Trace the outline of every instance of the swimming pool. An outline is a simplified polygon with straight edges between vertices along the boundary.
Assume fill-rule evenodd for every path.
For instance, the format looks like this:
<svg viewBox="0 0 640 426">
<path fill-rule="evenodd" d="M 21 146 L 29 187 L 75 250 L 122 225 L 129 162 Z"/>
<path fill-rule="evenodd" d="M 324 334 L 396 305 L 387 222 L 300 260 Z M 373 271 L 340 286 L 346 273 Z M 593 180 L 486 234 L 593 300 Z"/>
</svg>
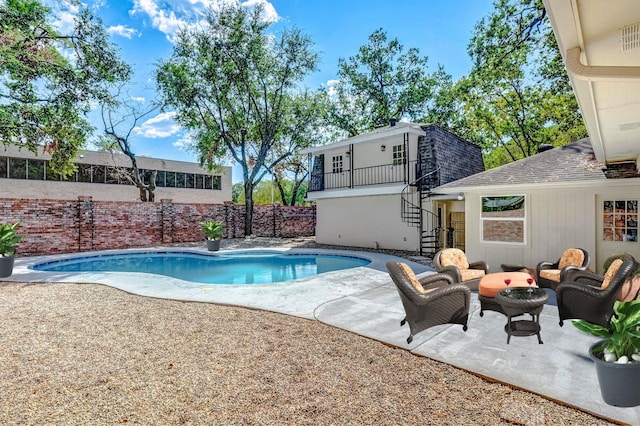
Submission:
<svg viewBox="0 0 640 426">
<path fill-rule="evenodd" d="M 56 272 L 135 272 L 162 275 L 201 284 L 258 284 L 282 282 L 303 278 L 324 273 L 368 265 L 370 260 L 353 256 L 317 254 L 286 254 L 278 252 L 236 252 L 214 255 L 175 251 L 154 251 L 119 254 L 105 254 L 77 257 L 34 264 L 29 268 L 37 271 Z"/>
</svg>

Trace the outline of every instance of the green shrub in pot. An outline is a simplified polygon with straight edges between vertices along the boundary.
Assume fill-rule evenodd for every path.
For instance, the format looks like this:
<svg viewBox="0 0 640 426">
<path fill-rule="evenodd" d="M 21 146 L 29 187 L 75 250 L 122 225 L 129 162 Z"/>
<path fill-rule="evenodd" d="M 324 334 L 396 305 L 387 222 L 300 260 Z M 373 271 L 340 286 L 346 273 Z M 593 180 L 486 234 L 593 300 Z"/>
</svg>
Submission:
<svg viewBox="0 0 640 426">
<path fill-rule="evenodd" d="M 20 222 L 17 222 L 13 224 L 0 224 L 0 256 L 5 257 L 11 256 L 15 254 L 15 246 L 21 241 L 23 237 L 19 235 L 17 235 L 16 230 Z"/>
</svg>

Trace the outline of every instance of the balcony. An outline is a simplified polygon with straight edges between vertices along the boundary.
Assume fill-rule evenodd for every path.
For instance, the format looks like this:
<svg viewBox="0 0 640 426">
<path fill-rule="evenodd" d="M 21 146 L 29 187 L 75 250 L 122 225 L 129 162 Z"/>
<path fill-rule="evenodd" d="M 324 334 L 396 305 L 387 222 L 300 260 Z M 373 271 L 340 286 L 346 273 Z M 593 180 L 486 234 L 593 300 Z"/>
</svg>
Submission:
<svg viewBox="0 0 640 426">
<path fill-rule="evenodd" d="M 312 174 L 310 179 L 308 192 L 319 191 L 332 189 L 351 188 L 374 185 L 395 184 L 407 184 L 415 181 L 417 173 L 417 161 L 409 161 L 408 164 L 391 164 L 358 168 L 347 170 L 337 173 Z"/>
</svg>

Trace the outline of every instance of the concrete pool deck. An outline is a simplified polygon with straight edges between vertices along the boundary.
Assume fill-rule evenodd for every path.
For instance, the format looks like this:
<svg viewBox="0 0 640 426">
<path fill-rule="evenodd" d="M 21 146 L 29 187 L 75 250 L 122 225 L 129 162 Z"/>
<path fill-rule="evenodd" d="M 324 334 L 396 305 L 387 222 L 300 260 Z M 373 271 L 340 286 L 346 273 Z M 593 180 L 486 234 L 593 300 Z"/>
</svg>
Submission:
<svg viewBox="0 0 640 426">
<path fill-rule="evenodd" d="M 389 258 L 409 263 L 416 272 L 430 273 L 428 268 L 423 265 L 384 254 L 352 251 L 295 248 L 291 249 L 267 249 L 295 253 L 322 253 L 355 255 L 368 258 L 373 262 L 368 266 L 333 272 L 284 283 L 248 285 L 205 285 L 146 274 L 41 272 L 28 269 L 34 262 L 49 261 L 72 256 L 48 256 L 17 259 L 13 275 L 2 280 L 26 282 L 77 282 L 100 283 L 142 296 L 233 305 L 266 310 L 315 320 L 346 330 L 446 363 L 476 374 L 526 390 L 613 421 L 640 425 L 640 407 L 622 408 L 607 405 L 601 398 L 594 367 L 586 351 L 596 338 L 580 332 L 569 324 L 559 328 L 556 306 L 546 305 L 541 315 L 543 345 L 539 345 L 535 337 L 514 337 L 508 345 L 504 330 L 505 316 L 489 311 L 480 319 L 477 295 L 472 292 L 472 309 L 467 333 L 458 325 L 445 325 L 431 328 L 417 335 L 411 345 L 407 344 L 408 326 L 400 326 L 404 311 L 394 285 L 383 267 Z M 181 251 L 203 253 L 206 249 L 166 247 L 154 249 L 114 250 L 102 253 L 161 251 Z M 85 257 L 95 253 L 81 253 Z"/>
</svg>

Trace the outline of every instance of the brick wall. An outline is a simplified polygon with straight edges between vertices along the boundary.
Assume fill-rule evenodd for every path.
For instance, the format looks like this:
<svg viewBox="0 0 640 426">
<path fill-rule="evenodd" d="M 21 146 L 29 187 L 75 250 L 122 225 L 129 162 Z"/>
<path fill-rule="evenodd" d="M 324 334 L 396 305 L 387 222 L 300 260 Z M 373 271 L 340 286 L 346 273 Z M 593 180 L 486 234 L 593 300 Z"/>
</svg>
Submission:
<svg viewBox="0 0 640 426">
<path fill-rule="evenodd" d="M 0 199 L 0 223 L 13 223 L 21 220 L 18 233 L 24 237 L 17 248 L 20 255 L 41 255 L 95 250 L 150 246 L 204 240 L 197 223 L 208 218 L 223 221 L 225 228 L 225 238 L 244 238 L 245 207 L 231 203 L 219 204 L 185 204 L 173 203 L 169 200 L 162 200 L 158 203 L 93 201 L 91 197 L 81 196 L 77 201 L 64 200 Z M 280 237 L 315 236 L 316 214 L 315 206 L 295 207 L 276 205 L 254 206 L 253 234 L 257 236 Z"/>
</svg>

